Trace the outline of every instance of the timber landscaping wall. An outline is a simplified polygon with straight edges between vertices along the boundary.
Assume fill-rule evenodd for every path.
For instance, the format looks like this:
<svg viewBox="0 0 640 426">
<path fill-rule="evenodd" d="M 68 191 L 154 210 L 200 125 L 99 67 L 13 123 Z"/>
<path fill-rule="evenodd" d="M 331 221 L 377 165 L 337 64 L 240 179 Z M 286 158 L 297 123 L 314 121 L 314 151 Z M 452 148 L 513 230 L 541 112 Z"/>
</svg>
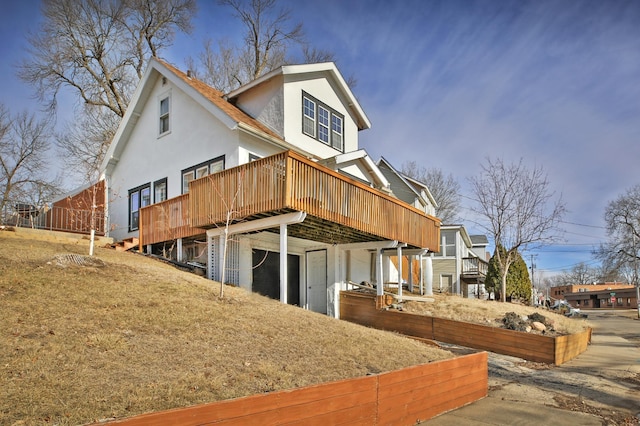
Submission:
<svg viewBox="0 0 640 426">
<path fill-rule="evenodd" d="M 445 319 L 419 315 L 393 310 L 376 309 L 376 295 L 357 292 L 346 291 L 341 293 L 340 306 L 340 319 L 375 328 L 396 332 L 410 336 L 433 340 L 517 357 L 532 361 L 559 365 L 575 357 L 586 350 L 591 337 L 591 329 L 573 335 L 553 337 L 527 333 Z"/>
<path fill-rule="evenodd" d="M 237 425 L 256 424 L 265 425 L 288 424 L 321 425 L 411 425 L 468 404 L 487 396 L 488 388 L 487 352 L 483 352 L 416 366 L 381 374 L 323 384 L 297 389 L 275 392 L 161 412 L 151 413 L 108 423 L 128 426 L 171 425 L 178 426 L 217 424 L 224 425 Z"/>
</svg>

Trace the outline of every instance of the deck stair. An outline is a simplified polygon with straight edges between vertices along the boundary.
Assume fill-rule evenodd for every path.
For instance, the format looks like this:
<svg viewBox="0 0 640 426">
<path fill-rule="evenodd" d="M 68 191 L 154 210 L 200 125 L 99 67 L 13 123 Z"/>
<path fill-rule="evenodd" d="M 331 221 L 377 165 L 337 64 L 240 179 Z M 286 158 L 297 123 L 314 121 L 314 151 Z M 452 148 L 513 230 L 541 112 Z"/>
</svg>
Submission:
<svg viewBox="0 0 640 426">
<path fill-rule="evenodd" d="M 139 239 L 135 237 L 130 237 L 118 242 L 117 242 L 112 245 L 112 247 L 116 249 L 116 251 L 128 251 L 132 249 L 137 248 L 139 244 Z"/>
</svg>

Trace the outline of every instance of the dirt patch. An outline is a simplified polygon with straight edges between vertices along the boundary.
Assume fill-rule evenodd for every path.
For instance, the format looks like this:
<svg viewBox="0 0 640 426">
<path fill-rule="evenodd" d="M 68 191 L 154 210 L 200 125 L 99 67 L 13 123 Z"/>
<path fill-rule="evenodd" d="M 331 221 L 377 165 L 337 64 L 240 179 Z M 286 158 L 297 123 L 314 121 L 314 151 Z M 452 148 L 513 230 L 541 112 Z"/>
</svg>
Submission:
<svg viewBox="0 0 640 426">
<path fill-rule="evenodd" d="M 557 407 L 566 410 L 594 415 L 602 419 L 604 425 L 618 425 L 633 426 L 638 425 L 638 418 L 634 416 L 624 413 L 605 408 L 597 407 L 591 405 L 586 401 L 578 397 L 559 394 L 554 396 L 554 400 L 557 404 Z"/>
<path fill-rule="evenodd" d="M 94 256 L 88 256 L 70 253 L 71 254 L 58 254 L 53 257 L 52 263 L 56 265 L 61 267 L 76 266 L 99 267 L 104 267 L 106 262 Z"/>
</svg>

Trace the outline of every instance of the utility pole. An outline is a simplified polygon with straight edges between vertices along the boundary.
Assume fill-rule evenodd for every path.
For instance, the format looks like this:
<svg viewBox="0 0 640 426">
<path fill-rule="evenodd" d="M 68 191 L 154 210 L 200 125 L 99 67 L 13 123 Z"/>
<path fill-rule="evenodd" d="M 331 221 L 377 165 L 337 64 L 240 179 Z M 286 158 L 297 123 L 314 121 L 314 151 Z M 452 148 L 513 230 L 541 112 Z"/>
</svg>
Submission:
<svg viewBox="0 0 640 426">
<path fill-rule="evenodd" d="M 532 254 L 530 255 L 531 263 L 531 267 L 530 265 L 531 273 L 531 304 L 535 306 L 535 300 L 536 294 L 535 296 L 534 271 L 535 266 L 534 262 L 534 258 L 537 257 L 537 254 Z"/>
<path fill-rule="evenodd" d="M 633 276 L 634 282 L 636 289 L 637 316 L 640 319 L 640 285 L 638 282 L 638 253 L 636 245 L 636 233 L 632 227 L 633 249 L 633 256 L 634 272 Z"/>
</svg>

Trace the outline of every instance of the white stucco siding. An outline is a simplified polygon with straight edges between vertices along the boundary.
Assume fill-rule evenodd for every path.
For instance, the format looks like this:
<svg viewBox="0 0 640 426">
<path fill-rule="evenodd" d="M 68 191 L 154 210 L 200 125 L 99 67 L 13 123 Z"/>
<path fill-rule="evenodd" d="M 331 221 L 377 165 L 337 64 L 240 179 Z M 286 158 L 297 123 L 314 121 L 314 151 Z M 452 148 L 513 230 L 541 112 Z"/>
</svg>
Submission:
<svg viewBox="0 0 640 426">
<path fill-rule="evenodd" d="M 111 236 L 117 240 L 138 234 L 128 232 L 129 209 L 128 200 L 128 191 L 133 188 L 167 178 L 167 191 L 168 199 L 182 194 L 182 180 L 181 171 L 200 163 L 224 155 L 226 168 L 233 167 L 239 163 L 239 143 L 238 132 L 230 129 L 191 98 L 169 83 L 163 86 L 160 77 L 154 87 L 131 134 L 109 179 L 110 195 L 110 216 Z M 170 131 L 159 137 L 159 101 L 167 96 L 170 97 L 169 121 Z"/>
<path fill-rule="evenodd" d="M 275 144 L 267 143 L 252 136 L 245 133 L 240 133 L 240 142 L 238 160 L 239 158 L 239 164 L 243 164 L 250 161 L 250 156 L 253 155 L 262 158 L 282 152 L 284 148 Z"/>
<path fill-rule="evenodd" d="M 236 105 L 246 113 L 264 124 L 282 137 L 284 137 L 284 96 L 282 83 L 283 81 L 283 76 L 278 76 L 252 88 L 249 92 L 240 94 L 236 101 Z"/>
<path fill-rule="evenodd" d="M 284 87 L 284 97 L 285 101 L 284 108 L 284 136 L 286 141 L 299 146 L 304 150 L 311 153 L 319 158 L 327 158 L 335 156 L 341 152 L 307 135 L 302 132 L 302 91 L 307 93 L 344 116 L 343 130 L 344 152 L 354 151 L 358 149 L 358 128 L 348 108 L 348 101 L 341 98 L 324 74 L 320 73 L 315 78 L 305 75 L 305 80 L 299 80 L 292 76 L 287 76 Z"/>
<path fill-rule="evenodd" d="M 372 267 L 371 263 L 372 255 L 368 250 L 360 249 L 362 250 L 350 250 L 348 255 L 347 274 L 347 280 L 349 280 L 359 284 L 364 281 L 372 283 L 376 277 L 372 277 Z"/>
</svg>

